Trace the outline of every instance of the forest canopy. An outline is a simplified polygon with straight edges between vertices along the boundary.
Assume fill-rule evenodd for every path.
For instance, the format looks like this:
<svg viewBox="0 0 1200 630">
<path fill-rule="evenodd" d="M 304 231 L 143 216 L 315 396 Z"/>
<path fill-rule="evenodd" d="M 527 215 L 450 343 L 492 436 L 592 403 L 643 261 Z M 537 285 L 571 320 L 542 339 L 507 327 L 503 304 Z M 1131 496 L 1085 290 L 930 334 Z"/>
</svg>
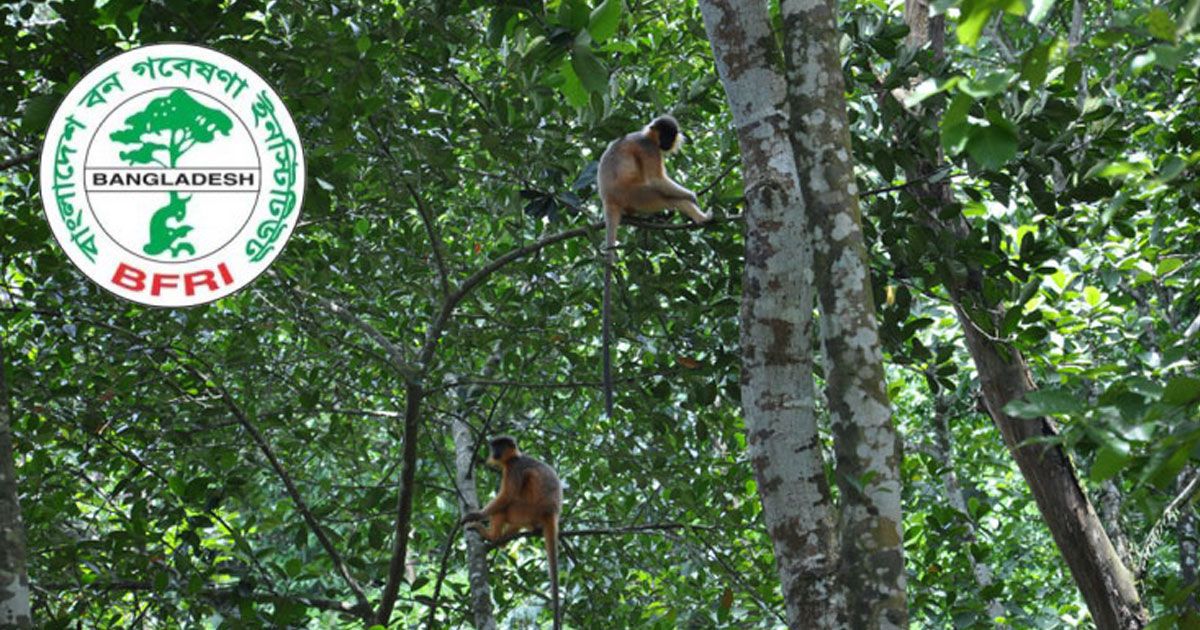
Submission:
<svg viewBox="0 0 1200 630">
<path fill-rule="evenodd" d="M 67 1 L 0 4 L 0 301 L 0 627 L 533 628 L 552 625 L 545 548 L 536 532 L 491 546 L 460 522 L 495 495 L 501 478 L 484 464 L 491 436 L 514 435 L 522 452 L 554 467 L 564 486 L 558 560 L 564 628 L 1005 627 L 1200 628 L 1200 468 L 1200 34 L 1200 0 L 893 0 L 715 0 Z M 270 82 L 296 122 L 308 177 L 291 239 L 270 270 L 241 292 L 195 308 L 150 308 L 122 300 L 85 279 L 54 241 L 39 192 L 39 157 L 54 112 L 89 69 L 126 50 L 162 42 L 200 44 L 240 60 Z M 624 221 L 613 258 L 605 246 L 598 163 L 607 146 L 669 113 L 687 141 L 664 159 L 667 172 L 714 217 L 702 225 L 672 212 Z M 149 142 L 150 114 L 125 121 L 130 163 L 175 162 L 177 147 Z M 182 92 L 167 105 L 201 117 L 186 147 L 228 134 L 231 121 Z M 605 271 L 610 273 L 613 413 L 605 414 L 602 356 Z"/>
</svg>

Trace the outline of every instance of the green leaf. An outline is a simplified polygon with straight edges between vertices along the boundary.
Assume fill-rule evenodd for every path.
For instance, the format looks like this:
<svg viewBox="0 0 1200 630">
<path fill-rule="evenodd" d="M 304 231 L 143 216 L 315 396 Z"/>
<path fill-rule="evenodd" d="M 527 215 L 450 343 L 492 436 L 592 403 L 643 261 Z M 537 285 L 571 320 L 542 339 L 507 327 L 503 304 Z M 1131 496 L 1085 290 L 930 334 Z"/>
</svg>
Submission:
<svg viewBox="0 0 1200 630">
<path fill-rule="evenodd" d="M 1112 477 L 1121 471 L 1131 459 L 1128 453 L 1129 449 L 1127 444 L 1114 439 L 1099 450 L 1089 472 L 1089 478 L 1094 482 L 1101 482 Z"/>
<path fill-rule="evenodd" d="M 1048 73 L 1049 59 L 1052 46 L 1050 42 L 1045 42 L 1030 49 L 1022 59 L 1021 77 L 1027 81 L 1031 87 L 1037 87 L 1043 85 Z"/>
<path fill-rule="evenodd" d="M 1165 41 L 1175 41 L 1177 28 L 1169 13 L 1162 8 L 1154 7 L 1147 14 L 1146 19 L 1148 31 L 1152 36 Z"/>
<path fill-rule="evenodd" d="M 37 135 L 45 131 L 59 101 L 61 97 L 57 95 L 44 95 L 31 98 L 27 103 L 21 121 L 21 129 L 23 133 Z"/>
<path fill-rule="evenodd" d="M 571 59 L 572 65 L 583 86 L 589 92 L 602 92 L 608 87 L 608 71 L 604 66 L 595 56 L 589 48 L 581 46 L 575 46 L 572 51 Z"/>
<path fill-rule="evenodd" d="M 949 155 L 956 155 L 964 149 L 972 126 L 967 122 L 969 111 L 974 103 L 973 98 L 961 92 L 954 97 L 944 113 L 940 122 L 942 147 Z"/>
<path fill-rule="evenodd" d="M 1005 70 L 992 72 L 981 78 L 973 79 L 961 84 L 962 91 L 975 98 L 983 98 L 996 95 L 1006 90 L 1014 75 L 1011 71 Z"/>
<path fill-rule="evenodd" d="M 993 3 L 987 0 L 965 0 L 960 7 L 960 17 L 959 24 L 956 29 L 956 35 L 961 42 L 972 47 L 976 46 L 983 29 L 994 10 Z"/>
<path fill-rule="evenodd" d="M 1032 8 L 1027 19 L 1033 24 L 1039 24 L 1050 12 L 1054 4 L 1054 0 L 1032 0 Z"/>
<path fill-rule="evenodd" d="M 364 35 L 359 37 L 356 41 L 356 48 L 360 54 L 366 53 L 370 48 L 372 44 L 370 38 Z"/>
<path fill-rule="evenodd" d="M 986 127 L 972 127 L 965 147 L 968 154 L 986 170 L 997 170 L 1015 156 L 1018 145 L 1018 138 L 1014 127 L 1010 124 L 993 124 Z"/>
<path fill-rule="evenodd" d="M 959 84 L 963 77 L 956 76 L 939 83 L 936 79 L 927 79 L 914 88 L 913 90 L 903 102 L 906 107 L 912 107 L 930 97 L 936 94 L 943 92 L 952 88 Z"/>
<path fill-rule="evenodd" d="M 1045 389 L 1030 392 L 1022 398 L 1009 402 L 1004 408 L 1004 413 L 1023 418 L 1033 418 L 1056 414 L 1078 414 L 1084 410 L 1083 404 L 1066 391 L 1059 389 Z"/>
<path fill-rule="evenodd" d="M 1102 297 L 1100 292 L 1095 286 L 1088 286 L 1084 288 L 1083 295 L 1086 303 L 1091 307 L 1097 306 L 1100 302 Z"/>
<path fill-rule="evenodd" d="M 1163 394 L 1162 401 L 1169 405 L 1187 405 L 1200 400 L 1200 378 L 1185 376 L 1179 376 L 1170 380 L 1165 387 Z"/>
<path fill-rule="evenodd" d="M 1149 165 L 1143 162 L 1114 161 L 1116 162 L 1099 162 L 1085 174 L 1084 179 L 1094 176 L 1107 177 L 1121 177 L 1132 174 L 1145 173 L 1149 171 Z"/>
<path fill-rule="evenodd" d="M 587 29 L 594 41 L 598 43 L 605 41 L 615 33 L 619 25 L 622 9 L 622 0 L 605 0 L 591 12 Z"/>
<path fill-rule="evenodd" d="M 573 33 L 585 28 L 588 24 L 589 18 L 589 10 L 586 4 L 583 0 L 562 0 L 559 6 L 558 17 L 558 23 L 569 30 Z"/>
<path fill-rule="evenodd" d="M 284 566 L 284 570 L 287 576 L 293 578 L 299 576 L 303 568 L 303 561 L 299 558 L 294 557 L 287 560 Z"/>
<path fill-rule="evenodd" d="M 960 19 L 956 34 L 961 42 L 972 47 L 976 46 L 983 29 L 991 16 L 998 9 L 1014 15 L 1025 15 L 1025 6 L 1022 0 L 965 0 L 960 7 Z"/>
<path fill-rule="evenodd" d="M 1187 165 L 1186 161 L 1175 155 L 1169 155 L 1163 161 L 1155 178 L 1157 182 L 1163 183 L 1171 181 L 1184 171 Z"/>
<path fill-rule="evenodd" d="M 942 115 L 941 126 L 944 127 L 966 123 L 968 119 L 968 115 L 974 101 L 971 97 L 963 93 L 959 93 L 952 99 L 950 104 Z"/>
<path fill-rule="evenodd" d="M 1155 274 L 1160 277 L 1169 274 L 1183 266 L 1184 262 L 1178 258 L 1166 258 L 1159 261 L 1158 265 L 1156 267 Z"/>
<path fill-rule="evenodd" d="M 577 108 L 584 107 L 589 101 L 588 93 L 575 71 L 571 62 L 564 58 L 560 66 L 560 74 L 563 79 L 559 89 L 567 100 L 569 104 Z"/>
</svg>

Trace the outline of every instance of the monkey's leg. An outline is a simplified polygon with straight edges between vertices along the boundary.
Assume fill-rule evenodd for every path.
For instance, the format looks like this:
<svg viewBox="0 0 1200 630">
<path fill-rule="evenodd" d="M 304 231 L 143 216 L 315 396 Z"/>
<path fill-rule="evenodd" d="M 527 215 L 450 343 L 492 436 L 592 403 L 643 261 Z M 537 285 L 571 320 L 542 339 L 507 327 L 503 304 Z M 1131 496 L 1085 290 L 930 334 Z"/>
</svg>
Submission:
<svg viewBox="0 0 1200 630">
<path fill-rule="evenodd" d="M 698 204 L 698 199 L 694 192 L 680 185 L 669 178 L 655 181 L 653 185 L 660 193 L 663 197 L 674 200 L 680 199 L 689 201 L 693 204 Z"/>
<path fill-rule="evenodd" d="M 503 513 L 496 513 L 491 515 L 489 527 L 486 532 L 482 531 L 480 533 L 483 537 L 490 541 L 494 542 L 503 535 L 507 524 L 507 519 Z"/>
<path fill-rule="evenodd" d="M 690 218 L 696 223 L 705 223 L 711 219 L 711 214 L 702 212 L 696 204 L 690 201 L 679 201 L 673 207 L 680 212 Z"/>
<path fill-rule="evenodd" d="M 628 193 L 629 203 L 629 208 L 640 214 L 649 213 L 673 207 L 678 201 L 689 198 L 690 193 L 685 190 L 681 192 L 671 187 L 664 182 L 660 180 L 659 181 L 642 185 Z"/>
</svg>

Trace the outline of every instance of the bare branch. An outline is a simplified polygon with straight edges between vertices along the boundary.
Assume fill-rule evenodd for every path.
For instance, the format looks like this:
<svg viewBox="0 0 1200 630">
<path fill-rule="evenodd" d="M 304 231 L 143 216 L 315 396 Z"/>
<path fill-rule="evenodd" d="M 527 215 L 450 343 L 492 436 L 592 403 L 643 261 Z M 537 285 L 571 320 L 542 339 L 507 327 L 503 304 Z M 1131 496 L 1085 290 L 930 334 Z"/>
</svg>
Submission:
<svg viewBox="0 0 1200 630">
<path fill-rule="evenodd" d="M 326 552 L 337 571 L 354 595 L 359 607 L 369 605 L 365 594 L 361 587 L 353 577 L 339 553 L 301 495 L 293 480 L 283 467 L 266 438 L 250 420 L 226 388 L 214 379 L 181 360 L 180 365 L 204 382 L 206 386 L 217 393 L 230 411 L 254 441 L 284 485 L 297 510 Z M 181 352 L 203 365 L 203 360 L 186 350 Z M 176 352 L 176 357 L 181 358 L 180 353 Z"/>
</svg>

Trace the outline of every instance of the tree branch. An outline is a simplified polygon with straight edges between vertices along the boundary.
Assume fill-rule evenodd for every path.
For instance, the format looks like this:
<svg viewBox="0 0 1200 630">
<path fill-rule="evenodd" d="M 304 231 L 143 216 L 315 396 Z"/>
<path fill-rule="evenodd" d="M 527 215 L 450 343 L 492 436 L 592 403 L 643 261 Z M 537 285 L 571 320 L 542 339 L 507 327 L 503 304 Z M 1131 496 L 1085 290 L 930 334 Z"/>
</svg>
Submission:
<svg viewBox="0 0 1200 630">
<path fill-rule="evenodd" d="M 348 309 L 329 299 L 312 292 L 306 292 L 293 288 L 292 290 L 301 295 L 306 295 L 315 299 L 341 319 L 357 328 L 378 345 L 384 349 L 392 366 L 406 382 L 419 378 L 420 370 L 409 363 L 402 350 L 397 346 L 381 332 L 369 323 L 359 317 Z"/>
<path fill-rule="evenodd" d="M 657 533 L 682 530 L 693 531 L 719 531 L 723 528 L 713 526 L 677 523 L 663 523 L 661 524 L 648 524 L 621 526 L 606 528 L 592 528 L 560 531 L 559 537 L 577 537 Z M 540 536 L 542 532 L 535 530 L 512 533 L 504 536 L 494 541 L 486 544 L 486 550 L 490 551 L 514 540 Z"/>
<path fill-rule="evenodd" d="M 335 568 L 354 595 L 359 607 L 369 606 L 365 593 L 351 574 L 336 548 L 307 505 L 291 477 L 285 470 L 265 437 L 249 419 L 224 386 L 185 362 L 181 360 L 180 365 L 203 381 L 205 385 L 219 395 L 226 406 L 254 441 L 284 485 L 298 512 L 300 512 L 306 524 L 316 537 L 330 558 Z M 193 360 L 205 365 L 203 360 L 189 352 L 183 351 Z"/>
<path fill-rule="evenodd" d="M 51 316 L 82 322 L 120 334 L 163 352 L 176 359 L 182 368 L 203 383 L 204 387 L 219 396 L 241 426 L 245 429 L 283 483 L 288 494 L 307 525 L 317 538 L 341 576 L 354 595 L 359 606 L 369 606 L 364 592 L 350 573 L 340 555 L 308 507 L 291 477 L 286 471 L 263 435 L 249 419 L 227 390 L 212 377 L 191 365 L 187 359 L 200 365 L 211 372 L 211 368 L 199 357 L 188 350 L 155 343 L 143 335 L 103 321 L 69 315 L 60 311 L 44 309 L 20 309 L 16 307 L 6 307 L 0 309 L 16 312 L 23 310 L 46 316 Z"/>
<path fill-rule="evenodd" d="M 33 161 L 38 157 L 38 152 L 30 152 L 17 155 L 6 159 L 0 160 L 0 171 L 16 166 L 25 164 Z"/>
<path fill-rule="evenodd" d="M 404 186 L 412 196 L 416 205 L 429 238 L 438 273 L 438 277 L 442 295 L 446 296 L 450 294 L 449 275 L 445 259 L 444 246 L 436 227 L 429 209 L 415 189 L 406 181 Z"/>
<path fill-rule="evenodd" d="M 369 608 L 365 610 L 359 605 L 316 597 L 274 593 L 255 593 L 243 594 L 235 588 L 206 588 L 199 591 L 202 596 L 217 600 L 226 600 L 238 597 L 242 597 L 260 602 L 295 602 L 315 609 L 351 615 L 364 620 L 369 614 Z M 87 592 L 130 592 L 159 591 L 151 581 L 131 580 L 113 580 L 104 582 L 96 582 L 86 585 L 70 583 L 51 583 L 40 586 L 44 590 L 57 593 L 74 591 Z"/>
<path fill-rule="evenodd" d="M 514 261 L 529 255 L 556 243 L 585 235 L 604 226 L 602 222 L 596 222 L 585 226 L 575 228 L 545 237 L 535 242 L 509 251 L 478 270 L 462 282 L 462 284 L 444 300 L 440 311 L 431 324 L 419 358 L 419 364 L 424 368 L 428 365 L 444 330 L 445 325 L 459 303 L 477 286 L 482 283 L 492 274 Z"/>
<path fill-rule="evenodd" d="M 411 523 L 413 499 L 415 492 L 415 471 L 417 455 L 417 442 L 419 435 L 419 412 L 423 396 L 423 392 L 419 381 L 413 380 L 406 385 L 406 400 L 403 461 L 400 488 L 397 498 L 395 536 L 393 543 L 393 551 L 389 566 L 389 573 L 375 617 L 375 622 L 387 628 L 394 607 L 404 570 L 405 560 L 407 555 L 408 535 Z"/>
</svg>

